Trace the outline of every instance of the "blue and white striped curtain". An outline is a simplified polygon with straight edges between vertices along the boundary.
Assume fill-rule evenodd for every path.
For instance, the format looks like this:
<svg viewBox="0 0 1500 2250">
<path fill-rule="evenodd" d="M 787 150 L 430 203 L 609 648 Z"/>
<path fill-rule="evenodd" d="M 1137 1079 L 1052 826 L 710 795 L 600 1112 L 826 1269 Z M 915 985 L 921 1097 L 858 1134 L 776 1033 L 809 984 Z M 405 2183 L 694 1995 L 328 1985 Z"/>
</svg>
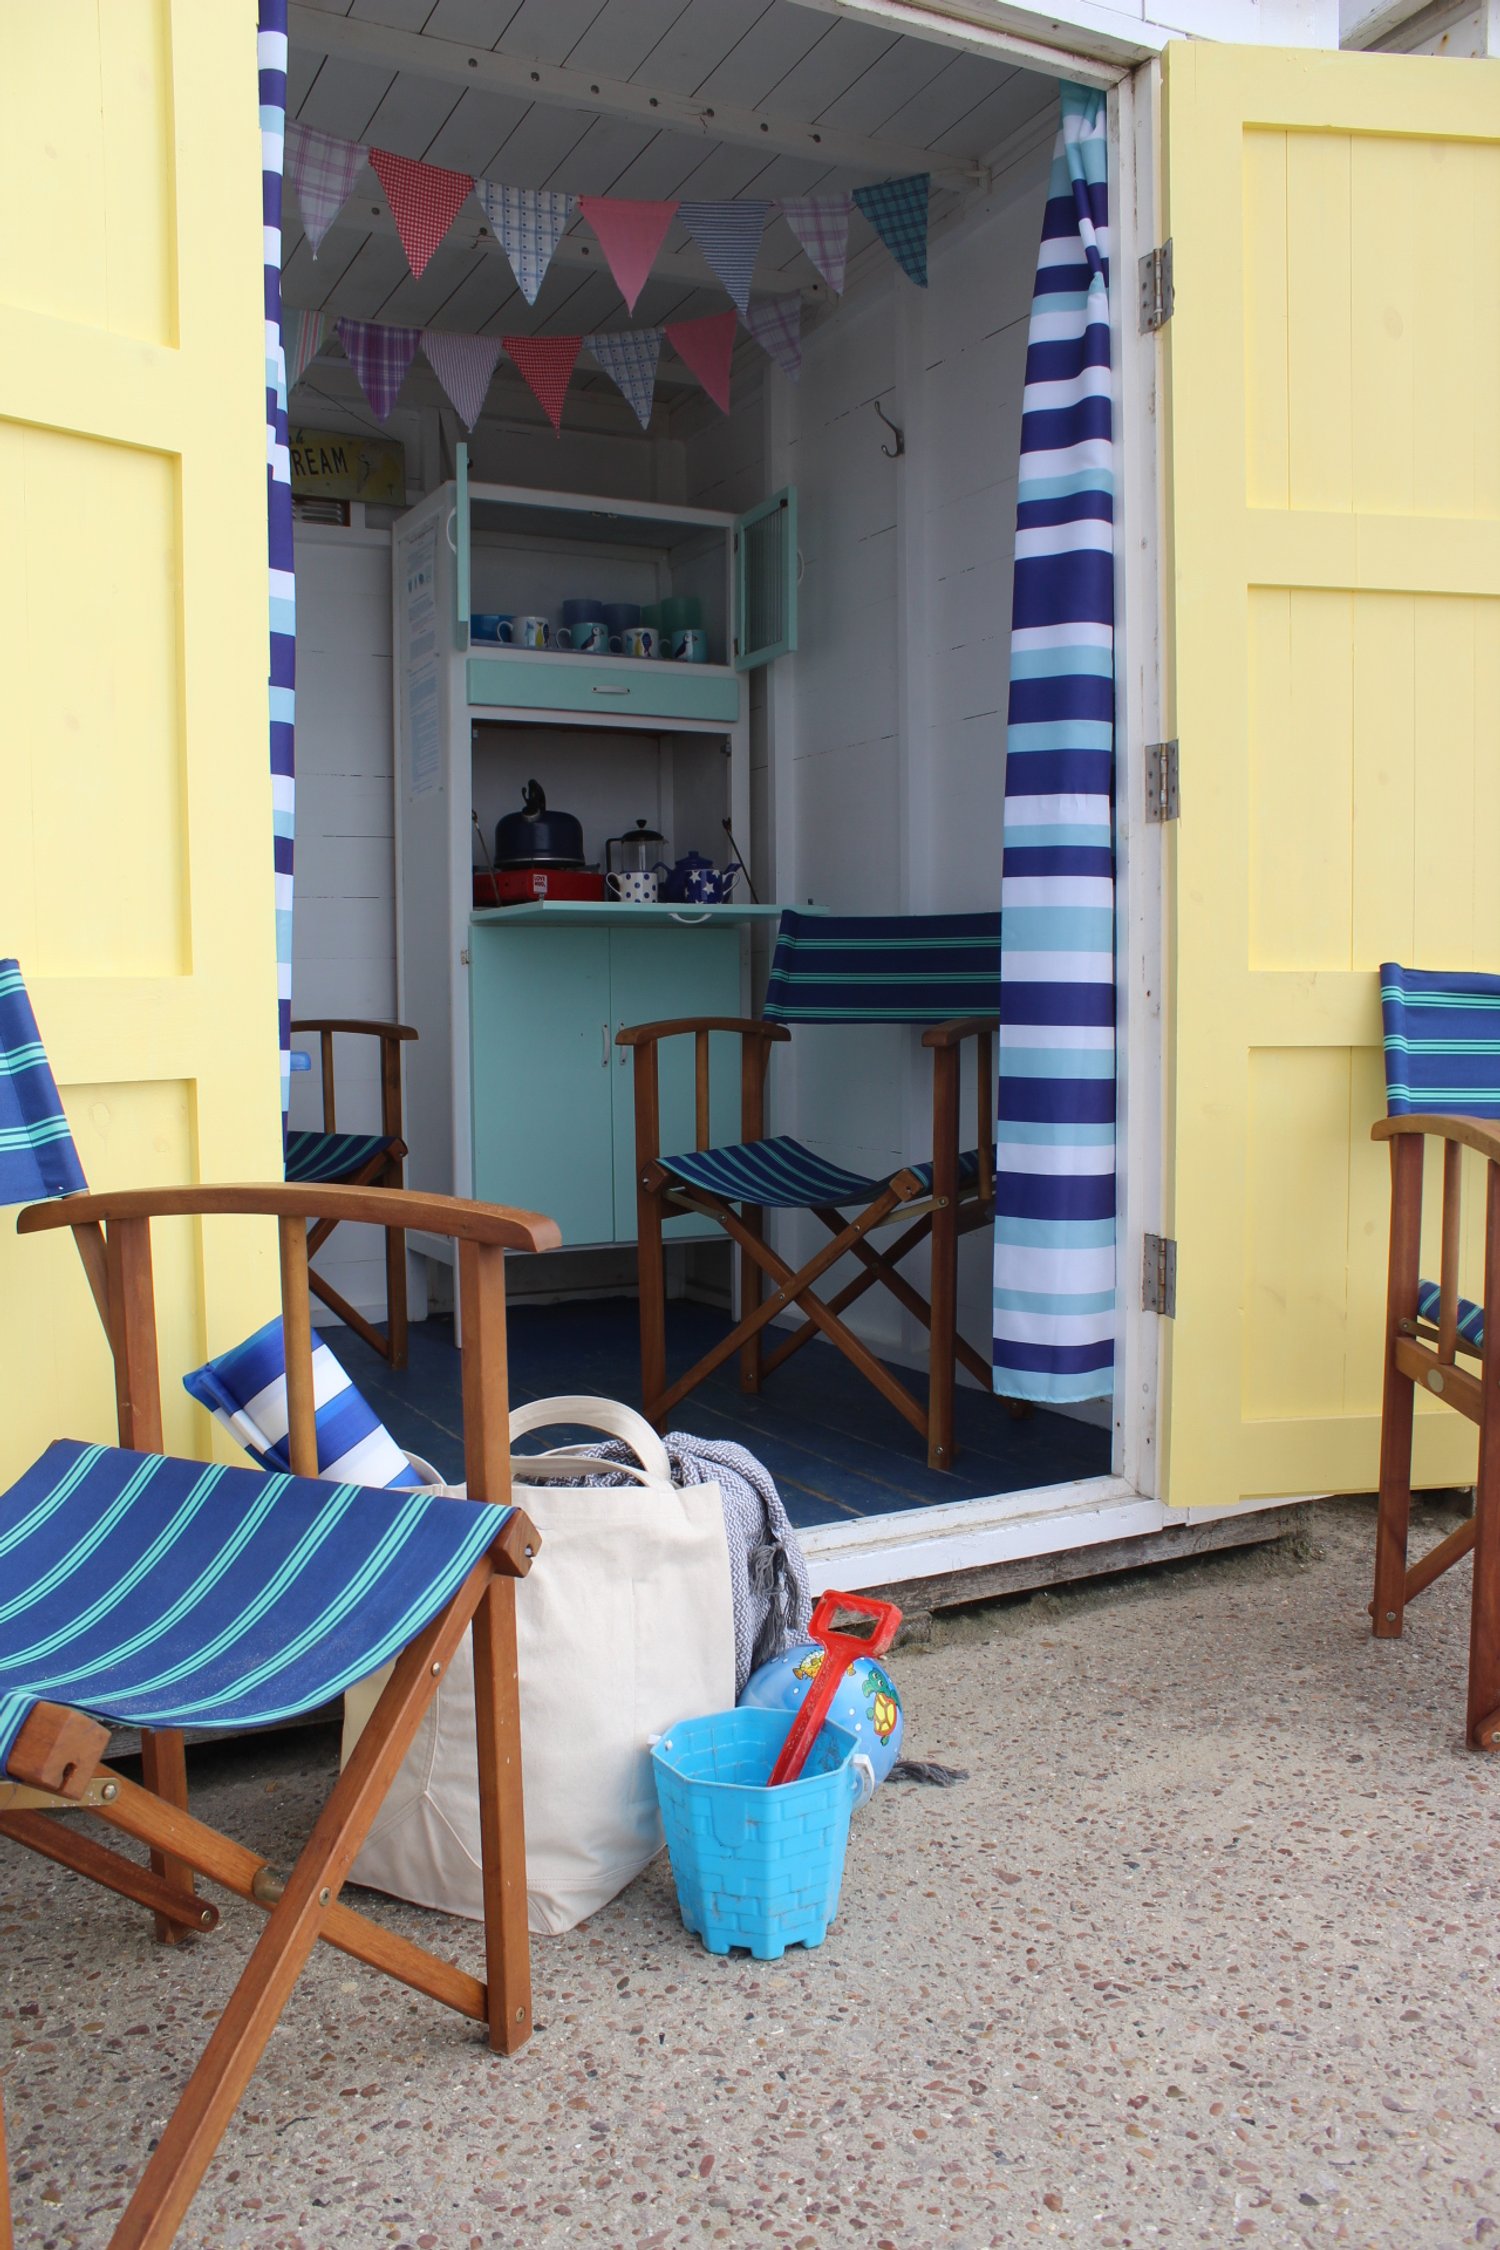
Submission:
<svg viewBox="0 0 1500 2250">
<path fill-rule="evenodd" d="M 283 1115 L 289 1096 L 294 802 L 295 603 L 286 367 L 281 312 L 282 213 L 287 61 L 287 0 L 260 0 L 258 42 L 259 95 L 263 162 L 263 196 L 269 589 L 270 753 L 273 795 L 280 1057 Z"/>
<path fill-rule="evenodd" d="M 1105 95 L 1065 84 L 1033 295 L 1022 418 L 1005 790 L 994 1288 L 994 1384 L 1003 1395 L 1057 1403 L 1106 1395 L 1112 1384 L 1115 1290 L 1115 1038 L 1113 796 L 1114 735 L 1113 438 Z"/>
</svg>

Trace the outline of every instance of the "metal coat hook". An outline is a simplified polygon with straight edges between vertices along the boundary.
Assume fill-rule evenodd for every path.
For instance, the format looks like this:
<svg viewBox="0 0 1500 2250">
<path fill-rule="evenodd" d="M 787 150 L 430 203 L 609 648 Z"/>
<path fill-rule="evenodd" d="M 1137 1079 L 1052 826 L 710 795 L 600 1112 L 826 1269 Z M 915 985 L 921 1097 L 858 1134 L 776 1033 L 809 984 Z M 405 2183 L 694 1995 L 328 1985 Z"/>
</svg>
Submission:
<svg viewBox="0 0 1500 2250">
<path fill-rule="evenodd" d="M 883 456 L 894 460 L 903 457 L 905 450 L 904 433 L 884 411 L 877 399 L 871 402 L 877 415 L 894 437 L 896 441 L 894 448 L 883 443 L 879 450 Z"/>
</svg>

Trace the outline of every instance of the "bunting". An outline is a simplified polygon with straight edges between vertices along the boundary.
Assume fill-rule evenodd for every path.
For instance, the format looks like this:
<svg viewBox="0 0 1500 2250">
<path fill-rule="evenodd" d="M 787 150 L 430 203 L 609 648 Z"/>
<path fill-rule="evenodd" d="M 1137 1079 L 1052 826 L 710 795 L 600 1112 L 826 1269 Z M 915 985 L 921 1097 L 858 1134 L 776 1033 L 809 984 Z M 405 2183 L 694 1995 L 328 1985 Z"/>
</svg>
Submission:
<svg viewBox="0 0 1500 2250">
<path fill-rule="evenodd" d="M 506 254 L 526 302 L 534 306 L 558 243 L 573 216 L 577 200 L 573 195 L 538 190 L 510 188 L 480 179 L 473 183 L 490 227 Z"/>
<path fill-rule="evenodd" d="M 643 430 L 649 426 L 653 409 L 655 385 L 663 331 L 657 327 L 602 332 L 585 337 L 582 342 L 632 407 Z"/>
<path fill-rule="evenodd" d="M 645 201 L 619 198 L 583 196 L 578 199 L 580 211 L 598 239 L 628 308 L 632 310 L 679 207 L 675 201 Z"/>
<path fill-rule="evenodd" d="M 368 156 L 385 192 L 413 277 L 419 278 L 475 184 L 470 175 L 413 160 L 382 149 L 371 148 Z"/>
<path fill-rule="evenodd" d="M 902 268 L 918 286 L 927 287 L 927 244 L 930 174 L 922 173 L 853 190 L 853 200 Z"/>
<path fill-rule="evenodd" d="M 666 324 L 664 332 L 668 340 L 714 401 L 727 413 L 730 408 L 730 372 L 737 327 L 737 315 L 731 311 L 692 320 Z"/>
<path fill-rule="evenodd" d="M 351 192 L 355 179 L 366 160 L 366 148 L 293 121 L 287 124 L 285 143 L 285 175 L 295 189 L 309 246 L 315 258 L 326 233 Z"/>
<path fill-rule="evenodd" d="M 332 323 L 321 309 L 288 311 L 284 316 L 283 325 L 286 348 L 287 378 L 288 388 L 294 386 L 304 375 L 332 334 Z"/>
<path fill-rule="evenodd" d="M 802 358 L 801 331 L 801 300 L 796 294 L 767 298 L 752 303 L 744 315 L 744 324 L 757 343 L 794 383 L 799 380 Z"/>
<path fill-rule="evenodd" d="M 799 244 L 834 294 L 841 295 L 845 287 L 848 233 L 852 209 L 852 197 L 846 194 L 783 199 L 779 203 L 780 212 Z"/>
<path fill-rule="evenodd" d="M 769 211 L 770 203 L 748 199 L 712 201 L 682 201 L 677 213 L 711 269 L 742 314 L 748 310 L 751 281 Z"/>
<path fill-rule="evenodd" d="M 559 434 L 563 404 L 582 339 L 579 335 L 527 337 L 507 334 L 503 339 L 504 349 L 514 362 Z"/>
<path fill-rule="evenodd" d="M 340 318 L 336 322 L 336 333 L 350 361 L 373 413 L 382 422 L 388 418 L 422 338 L 422 330 Z"/>
<path fill-rule="evenodd" d="M 468 430 L 476 424 L 503 347 L 500 338 L 430 330 L 422 331 L 422 350 L 441 385 Z"/>
</svg>

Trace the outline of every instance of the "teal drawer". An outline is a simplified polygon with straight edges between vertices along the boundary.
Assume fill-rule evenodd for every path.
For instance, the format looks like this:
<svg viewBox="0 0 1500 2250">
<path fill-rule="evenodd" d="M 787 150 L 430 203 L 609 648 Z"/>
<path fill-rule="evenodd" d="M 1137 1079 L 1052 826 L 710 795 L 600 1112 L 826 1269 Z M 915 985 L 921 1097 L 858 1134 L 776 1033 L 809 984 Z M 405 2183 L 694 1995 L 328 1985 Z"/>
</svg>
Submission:
<svg viewBox="0 0 1500 2250">
<path fill-rule="evenodd" d="M 724 668 L 645 660 L 610 665 L 593 657 L 550 656 L 540 651 L 468 658 L 467 697 L 471 706 L 504 706 L 585 714 L 627 713 L 653 717 L 737 722 L 740 714 L 740 676 Z"/>
</svg>

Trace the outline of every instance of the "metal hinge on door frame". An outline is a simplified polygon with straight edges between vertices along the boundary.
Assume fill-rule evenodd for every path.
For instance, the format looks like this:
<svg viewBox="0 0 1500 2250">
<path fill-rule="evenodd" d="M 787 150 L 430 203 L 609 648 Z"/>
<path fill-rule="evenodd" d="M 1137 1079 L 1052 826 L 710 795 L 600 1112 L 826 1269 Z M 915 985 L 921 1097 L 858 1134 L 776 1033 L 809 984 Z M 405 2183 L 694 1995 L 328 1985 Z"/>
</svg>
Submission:
<svg viewBox="0 0 1500 2250">
<path fill-rule="evenodd" d="M 1158 331 L 1171 317 L 1174 309 L 1173 246 L 1169 238 L 1162 245 L 1147 252 L 1139 259 L 1139 327 L 1142 334 Z"/>
<path fill-rule="evenodd" d="M 1145 800 L 1147 821 L 1161 823 L 1178 819 L 1180 815 L 1180 766 L 1178 741 L 1174 740 L 1147 745 L 1145 752 Z"/>
<path fill-rule="evenodd" d="M 1144 1238 L 1142 1281 L 1142 1309 L 1169 1318 L 1175 1317 L 1177 1245 L 1174 1239 L 1148 1233 Z"/>
</svg>

